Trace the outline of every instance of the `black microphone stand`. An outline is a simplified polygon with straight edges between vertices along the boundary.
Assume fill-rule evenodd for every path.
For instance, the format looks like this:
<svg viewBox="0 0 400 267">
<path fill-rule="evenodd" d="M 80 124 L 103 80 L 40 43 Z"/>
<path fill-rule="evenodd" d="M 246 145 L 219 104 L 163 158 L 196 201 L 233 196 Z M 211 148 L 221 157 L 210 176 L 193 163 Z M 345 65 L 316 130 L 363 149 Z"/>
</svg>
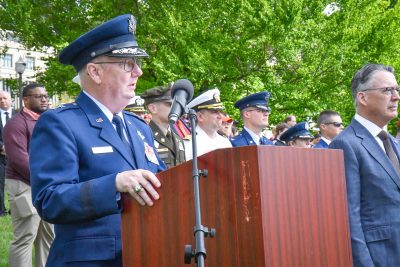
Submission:
<svg viewBox="0 0 400 267">
<path fill-rule="evenodd" d="M 215 229 L 209 229 L 203 226 L 201 222 L 201 207 L 200 196 L 199 177 L 202 176 L 206 177 L 209 171 L 205 170 L 198 170 L 197 159 L 197 151 L 196 128 L 196 113 L 194 110 L 190 109 L 188 113 L 191 125 L 192 141 L 192 153 L 193 157 L 192 162 L 192 168 L 194 188 L 195 219 L 195 225 L 194 229 L 195 241 L 196 246 L 194 252 L 191 245 L 185 245 L 184 261 L 186 265 L 191 263 L 191 258 L 195 258 L 198 267 L 204 267 L 204 261 L 206 257 L 206 250 L 204 241 L 205 237 L 214 237 L 216 232 Z"/>
</svg>

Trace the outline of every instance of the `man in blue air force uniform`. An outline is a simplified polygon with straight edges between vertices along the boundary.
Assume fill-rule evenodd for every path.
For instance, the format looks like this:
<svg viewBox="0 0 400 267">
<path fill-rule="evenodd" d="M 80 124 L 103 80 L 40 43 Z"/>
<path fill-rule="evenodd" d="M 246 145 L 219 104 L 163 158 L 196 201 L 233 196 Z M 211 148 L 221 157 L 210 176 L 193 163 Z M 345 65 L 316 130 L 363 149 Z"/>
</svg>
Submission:
<svg viewBox="0 0 400 267">
<path fill-rule="evenodd" d="M 61 63 L 74 66 L 79 75 L 82 90 L 75 103 L 65 105 L 43 114 L 35 126 L 30 150 L 35 152 L 35 157 L 30 157 L 31 178 L 33 203 L 41 217 L 45 220 L 55 224 L 55 237 L 46 266 L 122 266 L 121 233 L 121 193 L 126 192 L 140 204 L 151 206 L 159 197 L 156 190 L 161 184 L 154 174 L 165 168 L 154 147 L 154 140 L 150 129 L 142 119 L 135 115 L 122 110 L 134 96 L 137 80 L 142 74 L 138 60 L 148 56 L 145 51 L 139 48 L 134 35 L 135 27 L 135 19 L 130 15 L 122 15 L 100 25 L 77 39 L 61 51 L 59 58 Z"/>
<path fill-rule="evenodd" d="M 268 120 L 271 109 L 268 105 L 268 101 L 271 93 L 265 91 L 249 95 L 237 101 L 234 106 L 240 109 L 242 120 L 243 120 L 244 128 L 239 135 L 231 139 L 231 142 L 234 147 L 240 146 L 257 145 L 273 145 L 273 143 L 264 136 L 262 134 L 263 129 L 268 126 L 269 122 Z"/>
</svg>

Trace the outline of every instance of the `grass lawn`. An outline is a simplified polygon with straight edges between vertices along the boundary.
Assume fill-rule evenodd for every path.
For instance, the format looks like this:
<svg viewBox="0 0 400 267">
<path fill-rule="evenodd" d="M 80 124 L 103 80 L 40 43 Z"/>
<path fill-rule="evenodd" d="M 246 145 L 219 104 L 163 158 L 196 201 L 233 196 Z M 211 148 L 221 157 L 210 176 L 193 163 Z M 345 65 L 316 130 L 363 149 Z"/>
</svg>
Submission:
<svg viewBox="0 0 400 267">
<path fill-rule="evenodd" d="M 0 267 L 4 267 L 8 266 L 9 250 L 9 246 L 12 239 L 12 233 L 11 218 L 10 216 L 6 216 L 4 217 L 0 217 Z M 6 204 L 7 211 L 9 208 L 7 197 L 7 193 L 5 198 Z"/>
</svg>

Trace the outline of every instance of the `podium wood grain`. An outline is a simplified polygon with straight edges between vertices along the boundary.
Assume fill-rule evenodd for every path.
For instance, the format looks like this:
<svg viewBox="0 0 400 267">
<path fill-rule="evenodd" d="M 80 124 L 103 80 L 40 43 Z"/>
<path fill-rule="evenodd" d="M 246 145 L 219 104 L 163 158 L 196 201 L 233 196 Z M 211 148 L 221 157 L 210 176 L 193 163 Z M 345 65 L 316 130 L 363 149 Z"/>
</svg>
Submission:
<svg viewBox="0 0 400 267">
<path fill-rule="evenodd" d="M 283 267 L 330 267 L 351 266 L 351 255 L 342 151 L 337 150 L 293 148 L 289 147 L 250 146 L 213 151 L 200 157 L 198 163 L 200 169 L 208 169 L 209 177 L 200 179 L 202 218 L 203 226 L 215 228 L 217 232 L 215 238 L 206 238 L 207 257 L 204 266 L 242 266 L 255 267 L 260 266 Z M 124 211 L 122 217 L 123 260 L 125 266 L 155 267 L 160 266 L 190 266 L 184 264 L 184 245 L 188 244 L 195 245 L 193 229 L 195 223 L 191 161 L 156 175 L 161 179 L 160 200 L 152 207 L 141 207 L 134 200 L 127 196 L 123 196 Z M 193 259 L 191 266 L 196 266 Z"/>
</svg>

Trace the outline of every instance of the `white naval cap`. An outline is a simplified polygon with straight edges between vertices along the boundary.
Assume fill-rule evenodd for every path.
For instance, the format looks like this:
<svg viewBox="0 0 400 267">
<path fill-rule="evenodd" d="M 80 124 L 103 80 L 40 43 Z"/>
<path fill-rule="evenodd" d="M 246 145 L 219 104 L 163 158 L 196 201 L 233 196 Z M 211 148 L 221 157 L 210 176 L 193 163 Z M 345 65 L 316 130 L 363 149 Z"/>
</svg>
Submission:
<svg viewBox="0 0 400 267">
<path fill-rule="evenodd" d="M 224 109 L 224 107 L 220 99 L 220 93 L 219 89 L 215 88 L 207 91 L 203 93 L 191 101 L 187 106 L 189 109 L 193 109 L 196 111 L 203 109 L 216 110 L 220 110 Z"/>
<path fill-rule="evenodd" d="M 146 112 L 145 108 L 144 107 L 145 100 L 139 96 L 134 96 L 129 102 L 125 109 L 126 110 L 132 112 L 137 112 L 142 113 Z"/>
</svg>

